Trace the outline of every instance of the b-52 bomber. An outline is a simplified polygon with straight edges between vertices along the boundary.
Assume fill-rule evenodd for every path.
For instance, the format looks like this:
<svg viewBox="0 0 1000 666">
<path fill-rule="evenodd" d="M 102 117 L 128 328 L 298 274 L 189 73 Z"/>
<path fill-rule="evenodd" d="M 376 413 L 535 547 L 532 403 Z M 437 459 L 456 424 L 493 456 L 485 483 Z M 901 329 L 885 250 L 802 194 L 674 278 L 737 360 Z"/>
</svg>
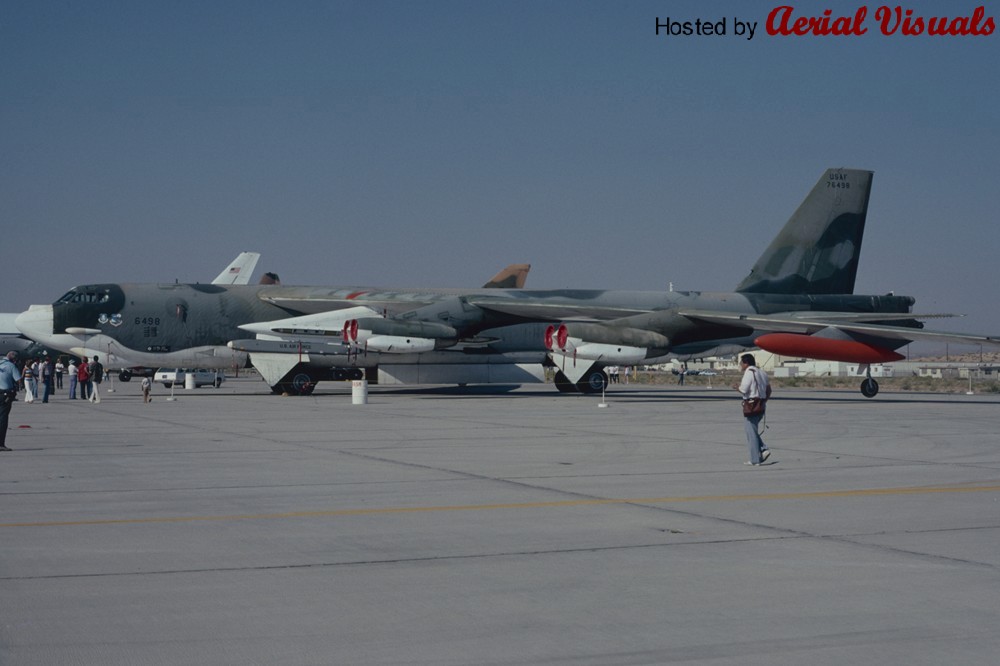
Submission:
<svg viewBox="0 0 1000 666">
<path fill-rule="evenodd" d="M 56 349 L 77 355 L 102 355 L 108 368 L 159 367 L 192 367 L 222 369 L 247 365 L 248 349 L 229 342 L 247 334 L 239 325 L 300 312 L 271 303 L 271 299 L 299 292 L 303 287 L 284 287 L 265 276 L 259 285 L 219 283 L 229 269 L 211 284 L 187 283 L 82 285 L 72 289 L 52 305 L 33 305 L 15 318 L 16 327 L 27 336 L 47 340 Z M 255 364 L 275 392 L 296 393 L 307 392 L 320 380 L 360 379 L 380 367 L 377 351 L 357 360 L 339 340 L 334 344 L 305 340 L 284 341 L 280 337 L 263 335 L 245 342 L 253 346 Z M 404 354 L 398 341 L 386 354 L 381 366 L 390 368 L 389 381 L 436 383 L 526 383 L 543 381 L 544 350 L 531 354 L 487 354 L 470 357 L 460 353 Z M 513 264 L 500 271 L 481 288 L 485 290 L 514 290 L 523 288 L 531 265 Z M 407 348 L 416 348 L 416 342 L 407 341 Z M 298 366 L 295 373 L 288 372 L 290 366 Z"/>
<path fill-rule="evenodd" d="M 420 383 L 518 382 L 516 375 L 498 370 L 515 366 L 536 378 L 527 368 L 539 362 L 556 367 L 556 387 L 561 391 L 599 392 L 607 382 L 604 366 L 655 362 L 754 347 L 782 355 L 857 363 L 864 366 L 904 358 L 896 351 L 913 340 L 1000 345 L 998 338 L 927 331 L 919 319 L 942 315 L 912 314 L 912 296 L 853 294 L 873 175 L 870 170 L 828 169 L 733 292 L 492 289 L 389 289 L 366 287 L 251 286 L 98 284 L 75 287 L 47 310 L 34 308 L 18 319 L 18 327 L 39 342 L 71 334 L 84 349 L 103 350 L 90 340 L 115 341 L 117 353 L 151 353 L 224 346 L 245 353 L 275 391 L 297 392 L 320 381 L 390 368 Z M 879 388 L 869 371 L 860 390 L 872 398 Z"/>
</svg>

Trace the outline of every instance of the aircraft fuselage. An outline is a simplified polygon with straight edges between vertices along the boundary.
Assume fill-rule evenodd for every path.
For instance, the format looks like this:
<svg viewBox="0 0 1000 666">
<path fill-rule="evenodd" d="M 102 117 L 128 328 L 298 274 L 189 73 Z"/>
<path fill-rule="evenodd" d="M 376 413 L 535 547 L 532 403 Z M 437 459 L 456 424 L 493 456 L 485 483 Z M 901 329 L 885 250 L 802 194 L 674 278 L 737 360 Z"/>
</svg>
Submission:
<svg viewBox="0 0 1000 666">
<path fill-rule="evenodd" d="M 681 315 L 686 309 L 752 314 L 769 314 L 794 311 L 906 313 L 914 301 L 910 297 L 849 295 L 805 295 L 675 291 L 667 292 L 591 290 L 391 290 L 354 287 L 339 288 L 241 285 L 169 284 L 99 284 L 77 286 L 51 306 L 51 325 L 37 306 L 21 317 L 18 324 L 32 339 L 77 353 L 112 352 L 124 366 L 179 364 L 178 354 L 195 349 L 201 357 L 219 355 L 219 368 L 232 363 L 232 354 L 221 351 L 230 341 L 248 337 L 240 325 L 356 306 L 366 306 L 390 316 L 405 312 L 401 319 L 445 323 L 458 331 L 462 339 L 487 338 L 479 351 L 504 352 L 545 350 L 541 334 L 546 322 L 598 320 L 613 314 L 618 318 L 634 317 L 644 327 L 667 337 L 670 346 L 649 348 L 649 358 L 688 348 L 709 347 L 721 340 L 750 339 L 754 332 L 752 326 L 697 323 Z M 537 305 L 547 313 L 542 321 L 504 312 L 505 308 L 519 311 L 527 305 Z M 336 350 L 337 338 L 328 340 Z"/>
</svg>

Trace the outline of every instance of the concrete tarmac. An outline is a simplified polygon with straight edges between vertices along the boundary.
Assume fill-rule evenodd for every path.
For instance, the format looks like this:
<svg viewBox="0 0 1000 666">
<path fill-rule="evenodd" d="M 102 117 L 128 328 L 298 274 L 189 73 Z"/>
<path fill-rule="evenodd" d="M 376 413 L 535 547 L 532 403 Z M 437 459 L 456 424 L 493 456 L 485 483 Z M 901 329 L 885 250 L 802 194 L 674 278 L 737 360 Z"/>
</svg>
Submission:
<svg viewBox="0 0 1000 666">
<path fill-rule="evenodd" d="M 737 393 L 728 389 L 616 386 L 601 409 L 599 396 L 559 396 L 551 385 L 465 395 L 451 391 L 372 387 L 368 405 L 352 405 L 350 389 L 325 389 L 307 399 L 271 396 L 259 380 L 238 379 L 218 389 L 177 390 L 174 403 L 156 386 L 152 404 L 143 405 L 136 382 L 121 384 L 97 406 L 57 394 L 48 405 L 15 403 L 7 442 L 14 451 L 0 454 L 0 665 L 71 665 L 285 664 L 558 665 L 711 664 L 996 664 L 1000 650 L 1000 395 L 882 394 L 870 401 L 853 392 L 780 391 L 770 406 L 765 437 L 773 452 L 769 465 L 749 468 Z"/>
</svg>

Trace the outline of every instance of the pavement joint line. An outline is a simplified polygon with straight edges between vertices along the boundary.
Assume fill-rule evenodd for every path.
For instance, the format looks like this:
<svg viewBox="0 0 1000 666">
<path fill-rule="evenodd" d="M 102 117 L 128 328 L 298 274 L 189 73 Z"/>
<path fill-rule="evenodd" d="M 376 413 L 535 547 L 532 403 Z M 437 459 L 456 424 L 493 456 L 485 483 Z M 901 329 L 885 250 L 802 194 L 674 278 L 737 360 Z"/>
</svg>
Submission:
<svg viewBox="0 0 1000 666">
<path fill-rule="evenodd" d="M 0 523 L 0 528 L 52 527 L 199 522 L 301 518 L 339 517 L 456 511 L 472 511 L 549 508 L 563 508 L 585 506 L 607 506 L 624 504 L 645 505 L 703 502 L 758 501 L 912 495 L 946 493 L 1000 492 L 1000 485 L 960 485 L 898 488 L 884 488 L 778 493 L 764 493 L 646 498 L 599 498 L 532 502 L 442 506 L 365 508 L 285 512 L 265 514 L 242 514 L 207 516 L 186 516 L 27 522 Z"/>
<path fill-rule="evenodd" d="M 806 538 L 802 536 L 779 536 L 775 537 L 757 537 L 730 539 L 714 539 L 676 543 L 651 542 L 606 546 L 597 545 L 561 548 L 501 551 L 374 559 L 232 566 L 223 566 L 204 568 L 93 572 L 88 572 L 0 577 L 0 581 L 49 580 L 71 578 L 92 578 L 217 573 L 237 573 L 251 571 L 287 570 L 366 566 L 392 565 L 410 563 L 489 559 L 515 557 L 582 554 L 643 549 L 688 547 L 718 544 L 747 543 Z"/>
</svg>

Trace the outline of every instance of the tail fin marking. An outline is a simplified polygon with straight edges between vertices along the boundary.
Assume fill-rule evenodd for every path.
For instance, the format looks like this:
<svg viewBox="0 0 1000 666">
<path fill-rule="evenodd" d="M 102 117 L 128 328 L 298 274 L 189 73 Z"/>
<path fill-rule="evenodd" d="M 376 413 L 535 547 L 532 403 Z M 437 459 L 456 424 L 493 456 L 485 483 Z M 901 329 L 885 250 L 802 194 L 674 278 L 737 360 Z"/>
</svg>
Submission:
<svg viewBox="0 0 1000 666">
<path fill-rule="evenodd" d="M 737 287 L 735 291 L 749 293 L 806 294 L 853 294 L 872 181 L 873 172 L 853 169 L 828 169 L 755 264 L 750 273 Z"/>
</svg>

